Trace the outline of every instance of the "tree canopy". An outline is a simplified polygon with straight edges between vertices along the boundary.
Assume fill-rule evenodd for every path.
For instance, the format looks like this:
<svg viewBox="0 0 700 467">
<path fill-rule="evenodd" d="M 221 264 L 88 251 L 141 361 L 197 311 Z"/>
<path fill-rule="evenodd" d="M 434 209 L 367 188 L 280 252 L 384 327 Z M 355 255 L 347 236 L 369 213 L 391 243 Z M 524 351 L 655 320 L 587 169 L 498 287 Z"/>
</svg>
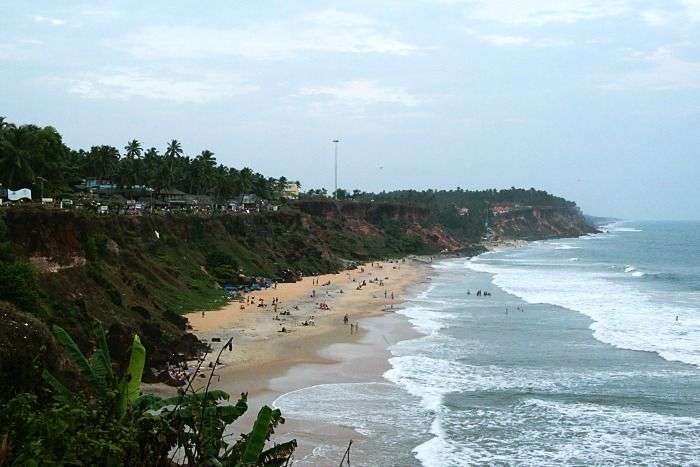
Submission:
<svg viewBox="0 0 700 467">
<path fill-rule="evenodd" d="M 193 194 L 208 195 L 218 199 L 224 199 L 244 193 L 253 193 L 265 199 L 275 198 L 287 181 L 283 176 L 278 179 L 265 177 L 249 168 L 238 169 L 218 163 L 214 153 L 206 149 L 193 156 L 185 154 L 179 141 L 174 139 L 167 143 L 162 154 L 155 146 L 144 150 L 140 141 L 134 139 L 126 143 L 122 152 L 118 148 L 107 145 L 93 146 L 89 149 L 70 149 L 63 141 L 58 131 L 52 127 L 41 127 L 34 125 L 15 125 L 0 117 L 0 183 L 7 189 L 31 188 L 38 193 L 42 183 L 44 196 L 56 196 L 71 192 L 83 179 L 92 178 L 108 180 L 123 188 L 130 188 L 147 186 L 157 190 L 173 188 Z"/>
</svg>

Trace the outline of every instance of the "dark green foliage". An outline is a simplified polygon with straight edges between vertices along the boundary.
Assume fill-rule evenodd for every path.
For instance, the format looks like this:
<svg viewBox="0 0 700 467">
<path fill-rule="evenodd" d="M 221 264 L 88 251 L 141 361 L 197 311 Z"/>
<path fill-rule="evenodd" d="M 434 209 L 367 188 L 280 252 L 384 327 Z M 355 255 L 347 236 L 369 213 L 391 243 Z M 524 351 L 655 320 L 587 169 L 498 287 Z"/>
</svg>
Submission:
<svg viewBox="0 0 700 467">
<path fill-rule="evenodd" d="M 114 466 L 125 465 L 131 454 L 138 453 L 138 435 L 137 426 L 129 424 L 116 423 L 112 416 L 103 410 L 96 404 L 81 397 L 71 397 L 47 403 L 38 401 L 35 395 L 21 394 L 0 409 L 0 433 L 6 434 L 14 447 L 11 452 L 10 465 L 47 466 L 78 465 L 101 465 Z"/>
<path fill-rule="evenodd" d="M 41 313 L 40 301 L 41 295 L 34 268 L 30 264 L 20 261 L 0 261 L 0 299 L 15 304 L 19 309 L 35 313 Z"/>
<path fill-rule="evenodd" d="M 194 375 L 184 391 L 178 396 L 166 400 L 154 395 L 139 396 L 140 376 L 145 358 L 144 351 L 135 335 L 130 366 L 122 377 L 117 377 L 113 372 L 105 334 L 100 324 L 95 322 L 94 331 L 98 348 L 89 359 L 84 356 L 67 333 L 58 327 L 54 332 L 87 382 L 84 390 L 72 394 L 60 380 L 45 372 L 46 389 L 54 398 L 48 402 L 40 402 L 36 394 L 20 394 L 0 407 L 0 438 L 9 441 L 10 450 L 5 454 L 8 465 L 101 465 L 114 466 L 173 465 L 186 460 L 187 465 L 274 466 L 286 465 L 297 444 L 294 440 L 265 450 L 265 444 L 277 425 L 284 422 L 279 411 L 263 406 L 250 433 L 242 435 L 235 443 L 229 445 L 224 434 L 226 427 L 241 417 L 247 410 L 247 395 L 243 393 L 234 405 L 221 404 L 230 398 L 226 392 L 209 389 L 209 385 L 199 390 L 193 389 Z M 233 349 L 229 342 L 218 352 L 217 361 L 223 351 Z M 209 381 L 215 374 L 211 369 Z"/>
<path fill-rule="evenodd" d="M 235 283 L 239 281 L 239 275 L 240 273 L 238 263 L 235 257 L 226 251 L 216 250 L 206 255 L 206 263 L 207 269 L 211 275 L 215 277 L 220 283 L 228 282 Z"/>
<path fill-rule="evenodd" d="M 110 281 L 106 278 L 102 269 L 93 263 L 90 263 L 86 269 L 89 276 L 94 280 L 96 284 L 103 288 L 112 303 L 116 306 L 121 307 L 122 303 L 122 297 L 118 289 L 110 283 Z"/>
<path fill-rule="evenodd" d="M 17 258 L 13 253 L 11 244 L 8 240 L 8 233 L 4 218 L 0 216 L 0 300 L 8 302 L 13 304 L 22 310 L 38 314 L 42 311 L 40 302 L 41 294 L 35 269 L 28 263 Z"/>
<path fill-rule="evenodd" d="M 129 141 L 121 154 L 118 148 L 106 145 L 94 146 L 87 150 L 72 150 L 63 143 L 61 136 L 54 128 L 31 125 L 17 125 L 3 120 L 0 129 L 0 183 L 9 188 L 27 187 L 32 189 L 34 196 L 56 196 L 69 192 L 86 177 L 108 180 L 135 194 L 148 195 L 138 187 L 146 185 L 158 191 L 167 188 L 175 188 L 189 193 L 207 195 L 219 200 L 224 200 L 243 193 L 254 193 L 262 198 L 275 199 L 286 182 L 284 176 L 278 179 L 268 178 L 247 168 L 239 170 L 219 164 L 211 151 L 205 150 L 198 155 L 188 156 L 183 153 L 180 143 L 176 140 L 170 141 L 162 154 L 155 148 L 143 149 L 137 140 Z"/>
<path fill-rule="evenodd" d="M 89 236 L 85 242 L 85 255 L 87 260 L 91 262 L 97 261 L 103 258 L 107 255 L 107 237 L 101 233 L 97 235 Z"/>
</svg>

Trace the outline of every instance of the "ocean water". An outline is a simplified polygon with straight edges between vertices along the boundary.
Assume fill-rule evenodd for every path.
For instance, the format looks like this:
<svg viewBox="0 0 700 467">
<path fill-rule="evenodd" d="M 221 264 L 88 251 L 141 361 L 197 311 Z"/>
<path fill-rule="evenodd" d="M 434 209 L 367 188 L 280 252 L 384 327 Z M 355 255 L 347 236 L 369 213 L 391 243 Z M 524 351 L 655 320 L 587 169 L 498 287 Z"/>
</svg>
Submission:
<svg viewBox="0 0 700 467">
<path fill-rule="evenodd" d="M 355 465 L 379 466 L 550 465 L 700 465 L 700 223 L 628 223 L 606 225 L 604 233 L 573 239 L 534 242 L 520 248 L 488 253 L 472 259 L 450 259 L 434 263 L 431 281 L 400 310 L 421 333 L 421 337 L 391 345 L 390 369 L 382 381 L 365 384 L 319 386 L 284 397 L 281 406 L 313 419 L 350 426 L 366 436 Z M 309 412 L 309 397 L 323 403 Z M 477 289 L 490 291 L 490 296 L 476 296 Z"/>
</svg>

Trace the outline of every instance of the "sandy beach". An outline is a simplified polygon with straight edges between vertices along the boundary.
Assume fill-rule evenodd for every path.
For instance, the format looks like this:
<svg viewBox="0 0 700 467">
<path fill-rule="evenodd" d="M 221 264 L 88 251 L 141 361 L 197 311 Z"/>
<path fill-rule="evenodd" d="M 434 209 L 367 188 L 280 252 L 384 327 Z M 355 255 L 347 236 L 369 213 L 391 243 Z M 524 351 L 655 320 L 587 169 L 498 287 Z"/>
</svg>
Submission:
<svg viewBox="0 0 700 467">
<path fill-rule="evenodd" d="M 427 280 L 429 265 L 423 258 L 407 258 L 402 260 L 368 263 L 356 269 L 334 274 L 305 277 L 299 282 L 278 284 L 274 287 L 250 293 L 218 310 L 186 314 L 197 337 L 211 344 L 214 354 L 232 336 L 234 344 L 233 351 L 224 351 L 214 386 L 235 395 L 246 391 L 249 395 L 249 411 L 244 418 L 231 426 L 231 434 L 247 429 L 261 405 L 272 405 L 280 395 L 319 384 L 362 382 L 383 382 L 382 375 L 389 367 L 387 346 L 416 335 L 404 317 L 395 313 L 401 306 L 403 300 Z M 350 439 L 361 443 L 361 436 L 352 429 L 336 425 L 328 426 L 300 421 L 287 416 L 287 422 L 277 430 L 273 440 L 284 441 L 295 437 L 300 444 L 295 458 L 298 465 L 320 465 L 312 452 L 320 445 L 331 446 L 330 458 L 334 459 Z M 153 392 L 172 393 L 175 389 L 162 385 L 155 385 L 148 389 Z M 349 323 L 343 322 L 347 314 Z"/>
<path fill-rule="evenodd" d="M 296 283 L 281 283 L 274 287 L 246 294 L 241 302 L 235 301 L 219 310 L 186 315 L 196 335 L 216 349 L 217 338 L 224 342 L 231 336 L 234 340 L 234 351 L 224 353 L 221 360 L 226 367 L 220 371 L 222 376 L 253 368 L 258 372 L 266 370 L 269 366 L 290 365 L 295 363 L 323 361 L 317 351 L 329 343 L 357 341 L 366 331 L 364 320 L 369 317 L 381 315 L 399 306 L 408 289 L 424 279 L 426 272 L 425 263 L 414 258 L 392 262 L 376 262 L 366 264 L 356 269 L 339 273 L 307 277 Z M 360 330 L 351 332 L 351 324 Z M 348 324 L 344 323 L 344 316 L 348 315 Z"/>
</svg>

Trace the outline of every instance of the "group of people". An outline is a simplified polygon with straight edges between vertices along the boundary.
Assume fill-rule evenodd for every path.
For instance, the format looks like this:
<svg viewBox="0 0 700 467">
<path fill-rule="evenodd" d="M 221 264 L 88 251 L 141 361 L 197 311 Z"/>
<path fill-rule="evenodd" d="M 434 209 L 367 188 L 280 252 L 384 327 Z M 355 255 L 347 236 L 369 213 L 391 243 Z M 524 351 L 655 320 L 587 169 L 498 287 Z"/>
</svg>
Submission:
<svg viewBox="0 0 700 467">
<path fill-rule="evenodd" d="M 476 293 L 477 298 L 478 297 L 485 296 L 491 296 L 491 293 L 487 291 L 483 291 L 479 289 Z M 471 291 L 469 289 L 467 292 L 467 295 L 471 295 Z"/>
<path fill-rule="evenodd" d="M 288 310 L 278 312 L 278 306 L 281 300 L 277 297 L 273 297 L 270 304 L 274 307 L 274 315 L 272 319 L 280 322 L 281 327 L 277 332 L 286 333 L 290 332 L 286 326 L 284 326 L 282 322 L 288 321 L 284 318 L 293 314 Z M 270 305 L 262 298 L 251 295 L 241 299 L 241 309 L 245 309 L 248 306 L 256 306 L 259 308 L 266 308 Z M 360 290 L 371 282 L 383 288 L 388 277 L 382 279 L 379 277 L 375 277 L 368 279 L 363 279 L 356 288 Z M 353 335 L 359 332 L 359 322 L 351 322 L 349 317 L 346 313 L 343 318 L 343 323 L 350 326 L 350 334 Z M 317 286 L 326 287 L 331 285 L 331 280 L 327 280 L 321 283 L 321 277 L 312 277 L 312 285 Z M 297 321 L 297 326 L 315 326 L 315 317 L 311 316 L 301 321 Z M 325 302 L 314 301 L 319 310 L 330 311 L 330 306 Z M 384 289 L 384 299 L 393 301 L 395 298 L 394 292 Z M 346 276 L 354 282 L 358 282 L 360 278 L 348 272 Z M 383 269 L 382 263 L 372 263 L 372 267 L 376 269 Z M 314 299 L 318 296 L 314 287 L 309 298 Z M 359 267 L 360 273 L 365 273 L 365 267 Z M 393 269 L 398 269 L 399 261 L 395 261 L 396 265 Z M 292 309 L 300 310 L 298 303 Z M 388 310 L 389 306 L 385 304 L 384 311 Z M 340 289 L 336 292 L 342 294 L 344 290 Z M 326 291 L 326 295 L 330 295 L 330 291 Z M 276 289 L 276 283 L 271 288 Z M 372 298 L 378 298 L 375 294 Z M 478 295 L 482 295 L 481 290 Z"/>
<path fill-rule="evenodd" d="M 344 324 L 346 325 L 350 324 L 350 335 L 352 335 L 358 332 L 359 332 L 359 322 L 351 323 L 349 321 L 349 315 L 345 313 L 343 320 Z"/>
</svg>

